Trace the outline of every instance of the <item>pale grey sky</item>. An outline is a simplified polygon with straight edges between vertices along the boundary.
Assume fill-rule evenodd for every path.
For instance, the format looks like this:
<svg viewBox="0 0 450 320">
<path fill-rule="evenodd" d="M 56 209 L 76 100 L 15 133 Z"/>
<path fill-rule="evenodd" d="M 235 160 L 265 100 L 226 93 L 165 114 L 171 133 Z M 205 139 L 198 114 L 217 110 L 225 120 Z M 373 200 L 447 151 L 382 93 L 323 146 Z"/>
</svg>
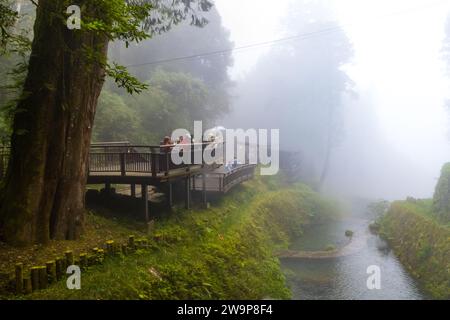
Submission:
<svg viewBox="0 0 450 320">
<path fill-rule="evenodd" d="M 349 36 L 355 50 L 354 62 L 345 68 L 356 84 L 356 90 L 362 95 L 361 100 L 368 100 L 364 95 L 370 95 L 371 102 L 375 107 L 378 120 L 383 137 L 398 153 L 407 158 L 418 171 L 420 187 L 410 186 L 404 193 L 421 197 L 430 195 L 441 165 L 450 160 L 450 154 L 448 114 L 443 102 L 448 98 L 450 85 L 441 56 L 441 51 L 446 17 L 450 12 L 450 0 L 331 0 L 337 18 Z M 216 0 L 216 5 L 223 18 L 224 25 L 231 31 L 232 40 L 239 46 L 261 42 L 298 34 L 294 29 L 287 35 L 283 30 L 283 18 L 291 0 Z M 245 76 L 255 65 L 259 57 L 267 51 L 267 47 L 235 52 L 235 64 L 230 73 L 236 81 L 245 81 Z"/>
<path fill-rule="evenodd" d="M 444 106 L 450 87 L 441 51 L 443 43 L 445 22 L 450 9 L 450 1 L 388 0 L 366 1 L 346 0 L 347 7 L 338 5 L 340 19 L 350 25 L 345 28 L 354 45 L 355 51 L 354 63 L 347 70 L 356 83 L 358 92 L 370 92 L 385 140 L 417 170 L 417 181 L 405 185 L 405 194 L 420 197 L 431 196 L 442 163 L 450 161 L 450 154 L 448 112 Z M 381 16 L 391 12 L 398 13 L 379 19 L 371 19 L 372 16 Z M 421 8 L 417 10 L 409 10 L 409 8 Z"/>
</svg>

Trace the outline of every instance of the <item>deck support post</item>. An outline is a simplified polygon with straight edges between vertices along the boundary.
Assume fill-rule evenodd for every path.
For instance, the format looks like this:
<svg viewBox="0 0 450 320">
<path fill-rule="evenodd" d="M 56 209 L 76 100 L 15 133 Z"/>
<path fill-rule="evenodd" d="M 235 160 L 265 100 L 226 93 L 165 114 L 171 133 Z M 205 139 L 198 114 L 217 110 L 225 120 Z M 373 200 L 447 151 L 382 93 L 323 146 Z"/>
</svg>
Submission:
<svg viewBox="0 0 450 320">
<path fill-rule="evenodd" d="M 107 182 L 106 184 L 105 182 L 105 187 L 104 189 L 105 195 L 110 196 L 112 195 L 112 188 L 111 183 Z"/>
<path fill-rule="evenodd" d="M 142 198 L 144 202 L 144 209 L 146 222 L 148 222 L 150 221 L 149 217 L 149 213 L 148 192 L 148 185 L 145 185 L 145 184 L 141 186 L 142 196 Z"/>
<path fill-rule="evenodd" d="M 186 209 L 190 209 L 191 203 L 190 186 L 191 188 L 191 177 L 189 176 L 187 176 L 185 180 L 185 193 L 186 191 L 185 198 L 185 207 Z"/>
<path fill-rule="evenodd" d="M 131 184 L 130 186 L 131 192 L 131 197 L 135 198 L 136 196 L 136 186 L 135 184 Z"/>
</svg>

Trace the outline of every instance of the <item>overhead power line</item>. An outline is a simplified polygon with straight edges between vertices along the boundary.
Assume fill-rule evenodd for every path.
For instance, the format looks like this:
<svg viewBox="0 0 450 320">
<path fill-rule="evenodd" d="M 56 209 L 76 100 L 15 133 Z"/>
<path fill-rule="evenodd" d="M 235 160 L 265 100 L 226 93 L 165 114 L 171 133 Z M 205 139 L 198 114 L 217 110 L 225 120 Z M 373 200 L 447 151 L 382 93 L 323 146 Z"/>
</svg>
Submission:
<svg viewBox="0 0 450 320">
<path fill-rule="evenodd" d="M 217 55 L 238 51 L 275 44 L 293 40 L 304 39 L 315 36 L 320 34 L 324 34 L 337 31 L 343 27 L 341 26 L 333 27 L 312 32 L 308 33 L 301 34 L 294 36 L 277 39 L 269 41 L 262 42 L 251 44 L 241 46 L 227 49 L 208 52 L 187 56 L 183 56 L 167 59 L 157 60 L 149 62 L 139 64 L 129 65 L 125 67 L 137 67 L 149 65 L 160 64 L 171 62 L 174 62 L 182 60 L 187 60 L 205 57 Z"/>
<path fill-rule="evenodd" d="M 346 27 L 353 25 L 351 24 L 342 24 L 340 25 L 311 32 L 299 34 L 292 36 L 261 42 L 220 50 L 212 51 L 196 54 L 158 60 L 136 64 L 128 65 L 125 67 L 130 68 L 155 65 L 168 63 L 201 58 L 218 55 L 222 55 L 226 53 L 242 51 L 243 50 L 261 47 L 274 45 L 285 42 L 296 40 L 302 40 L 315 37 L 342 30 Z M 380 16 L 376 19 L 395 16 L 420 10 L 424 10 L 448 1 L 445 0 L 441 0 L 424 6 L 420 6 L 413 8 Z"/>
</svg>

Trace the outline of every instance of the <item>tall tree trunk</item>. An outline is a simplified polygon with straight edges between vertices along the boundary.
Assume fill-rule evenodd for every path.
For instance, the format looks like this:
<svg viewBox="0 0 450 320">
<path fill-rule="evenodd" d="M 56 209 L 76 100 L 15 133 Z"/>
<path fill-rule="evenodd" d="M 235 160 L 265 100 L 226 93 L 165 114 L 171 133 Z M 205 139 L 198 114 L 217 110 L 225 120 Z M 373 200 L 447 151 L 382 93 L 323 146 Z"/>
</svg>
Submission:
<svg viewBox="0 0 450 320">
<path fill-rule="evenodd" d="M 35 33 L 27 78 L 24 87 L 24 96 L 18 105 L 14 120 L 11 144 L 11 159 L 4 185 L 4 192 L 0 200 L 0 235 L 4 241 L 17 245 L 23 245 L 33 243 L 46 243 L 50 239 L 76 239 L 82 230 L 84 222 L 84 194 L 89 146 L 97 102 L 104 80 L 104 65 L 89 58 L 85 48 L 89 49 L 95 56 L 106 59 L 108 43 L 108 38 L 101 34 L 68 29 L 62 16 L 69 4 L 63 0 L 39 0 L 34 31 Z M 75 2 L 85 5 L 85 11 L 96 14 L 89 0 L 79 0 Z"/>
</svg>

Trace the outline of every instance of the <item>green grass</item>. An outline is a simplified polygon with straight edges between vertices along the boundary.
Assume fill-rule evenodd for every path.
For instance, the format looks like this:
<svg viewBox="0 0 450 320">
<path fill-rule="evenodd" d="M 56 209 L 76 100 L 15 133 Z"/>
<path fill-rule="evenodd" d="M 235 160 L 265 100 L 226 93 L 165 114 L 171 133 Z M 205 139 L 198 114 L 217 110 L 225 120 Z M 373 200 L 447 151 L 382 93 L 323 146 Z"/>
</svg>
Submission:
<svg viewBox="0 0 450 320">
<path fill-rule="evenodd" d="M 433 212 L 439 221 L 448 225 L 450 225 L 450 163 L 446 163 L 442 168 L 440 177 L 436 186 L 433 198 Z"/>
<path fill-rule="evenodd" d="M 380 221 L 380 234 L 387 239 L 402 263 L 415 278 L 418 279 L 424 288 L 431 296 L 441 299 L 450 299 L 450 227 L 441 223 L 432 212 L 432 200 L 423 200 L 415 202 L 403 201 L 394 202 L 388 212 Z"/>
<path fill-rule="evenodd" d="M 283 183 L 281 178 L 257 178 L 240 186 L 209 210 L 179 210 L 169 217 L 156 223 L 150 250 L 138 252 L 132 255 L 107 259 L 103 265 L 94 266 L 82 274 L 81 290 L 67 290 L 64 281 L 54 285 L 47 290 L 39 291 L 27 296 L 19 297 L 25 299 L 253 299 L 272 298 L 283 299 L 290 298 L 290 292 L 288 288 L 278 260 L 273 253 L 279 248 L 287 248 L 291 238 L 300 233 L 304 227 L 316 219 L 333 216 L 334 206 L 303 185 L 288 186 Z"/>
</svg>

